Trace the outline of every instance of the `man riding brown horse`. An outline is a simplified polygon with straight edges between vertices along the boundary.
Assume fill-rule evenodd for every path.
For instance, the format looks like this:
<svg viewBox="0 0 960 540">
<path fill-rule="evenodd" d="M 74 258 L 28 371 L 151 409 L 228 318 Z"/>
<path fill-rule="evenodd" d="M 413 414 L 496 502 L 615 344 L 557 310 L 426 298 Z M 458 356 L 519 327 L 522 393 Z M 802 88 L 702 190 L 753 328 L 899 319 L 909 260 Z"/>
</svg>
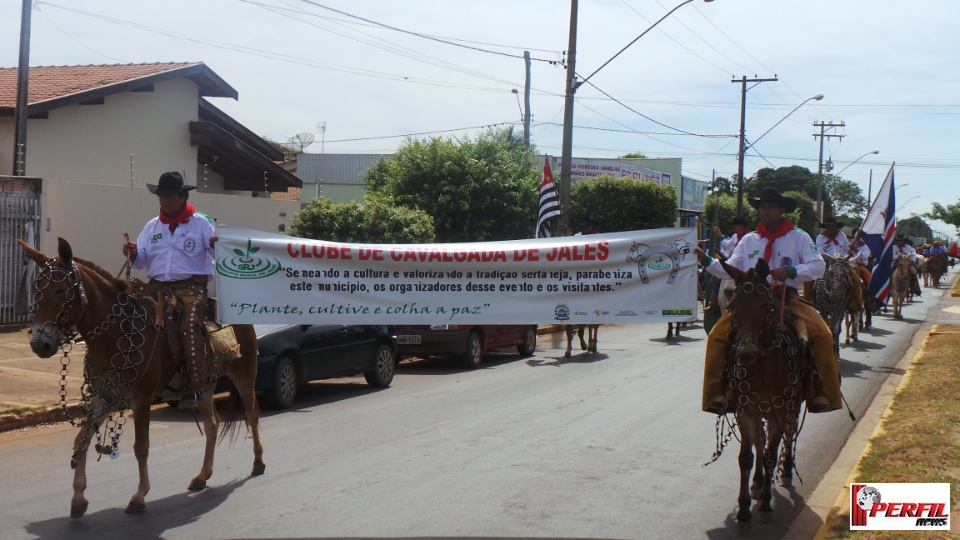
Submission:
<svg viewBox="0 0 960 540">
<path fill-rule="evenodd" d="M 825 271 L 825 264 L 812 239 L 782 216 L 797 207 L 796 200 L 784 196 L 775 188 L 766 188 L 758 199 L 749 199 L 749 203 L 759 211 L 760 221 L 757 230 L 746 235 L 737 246 L 727 264 L 745 271 L 754 267 L 761 258 L 771 266 L 768 281 L 772 284 L 776 298 L 785 297 L 786 306 L 800 321 L 795 327 L 801 340 L 808 340 L 813 362 L 805 383 L 807 408 L 811 413 L 827 412 L 841 408 L 842 402 L 839 386 L 839 368 L 831 331 L 817 311 L 809 304 L 800 299 L 797 291 L 803 282 L 817 279 Z M 727 362 L 732 341 L 730 314 L 726 312 L 709 333 L 706 351 L 702 403 L 703 411 L 721 414 L 732 410 L 726 391 L 729 376 Z M 694 252 L 710 273 L 723 279 L 731 279 L 723 267 L 698 248 Z"/>
</svg>

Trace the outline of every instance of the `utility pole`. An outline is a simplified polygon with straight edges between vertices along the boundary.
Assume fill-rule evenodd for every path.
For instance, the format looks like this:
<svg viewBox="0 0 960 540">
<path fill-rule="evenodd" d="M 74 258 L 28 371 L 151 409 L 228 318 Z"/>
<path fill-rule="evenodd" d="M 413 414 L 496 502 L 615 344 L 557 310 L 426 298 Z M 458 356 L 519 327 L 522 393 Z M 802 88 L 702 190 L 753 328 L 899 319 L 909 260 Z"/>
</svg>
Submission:
<svg viewBox="0 0 960 540">
<path fill-rule="evenodd" d="M 524 109 L 523 115 L 524 131 L 524 147 L 528 150 L 530 147 L 530 123 L 531 119 L 530 108 L 531 76 L 531 56 L 529 51 L 524 51 L 525 70 Z"/>
<path fill-rule="evenodd" d="M 827 122 L 813 122 L 815 127 L 820 127 L 820 134 L 813 134 L 814 138 L 820 137 L 818 168 L 818 183 L 816 207 L 817 216 L 820 222 L 824 220 L 822 195 L 823 189 L 823 155 L 824 139 L 832 137 L 842 138 L 845 135 L 831 134 L 826 134 L 825 131 L 828 128 L 839 127 L 845 127 L 844 121 L 838 124 Z"/>
<path fill-rule="evenodd" d="M 746 149 L 745 140 L 745 117 L 746 95 L 748 89 L 746 85 L 749 82 L 758 84 L 762 82 L 778 82 L 778 77 L 763 79 L 754 78 L 750 79 L 743 75 L 740 79 L 734 79 L 730 81 L 733 83 L 739 82 L 742 86 L 741 106 L 740 129 L 738 159 L 738 169 L 736 215 L 738 217 L 743 217 L 744 166 L 745 153 Z"/>
<path fill-rule="evenodd" d="M 571 10 L 567 57 L 564 118 L 562 141 L 562 150 L 559 195 L 561 211 L 560 220 L 560 236 L 570 235 L 569 219 L 571 182 L 571 168 L 574 95 L 577 88 L 575 67 L 576 55 L 577 31 L 578 0 L 571 0 Z"/>
<path fill-rule="evenodd" d="M 29 57 L 32 0 L 22 0 L 22 7 L 19 52 L 18 77 L 15 113 L 15 126 L 12 176 L 26 176 L 26 156 L 28 105 Z"/>
</svg>

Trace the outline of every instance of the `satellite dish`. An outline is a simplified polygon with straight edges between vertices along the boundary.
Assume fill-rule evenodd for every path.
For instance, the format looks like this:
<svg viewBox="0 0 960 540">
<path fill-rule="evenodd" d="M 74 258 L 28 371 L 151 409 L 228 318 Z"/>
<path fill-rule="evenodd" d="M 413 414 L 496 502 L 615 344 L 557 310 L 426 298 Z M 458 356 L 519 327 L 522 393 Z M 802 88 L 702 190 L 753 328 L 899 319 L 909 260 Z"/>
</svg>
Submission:
<svg viewBox="0 0 960 540">
<path fill-rule="evenodd" d="M 289 138 L 286 144 L 291 147 L 296 148 L 302 153 L 304 148 L 312 144 L 315 139 L 313 134 L 307 132 L 303 132 Z"/>
</svg>

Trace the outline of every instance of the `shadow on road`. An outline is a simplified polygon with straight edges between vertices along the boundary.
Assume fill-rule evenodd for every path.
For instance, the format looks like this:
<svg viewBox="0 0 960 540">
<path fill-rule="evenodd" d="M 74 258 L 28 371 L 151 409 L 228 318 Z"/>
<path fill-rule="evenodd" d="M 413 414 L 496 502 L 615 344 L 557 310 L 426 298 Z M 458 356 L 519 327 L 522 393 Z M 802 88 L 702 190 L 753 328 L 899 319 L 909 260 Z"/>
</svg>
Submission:
<svg viewBox="0 0 960 540">
<path fill-rule="evenodd" d="M 234 491 L 253 477 L 248 477 L 241 480 L 236 480 L 220 486 L 209 487 L 199 492 L 185 492 L 154 500 L 147 499 L 147 509 L 144 513 L 125 515 L 123 506 L 110 508 L 90 513 L 79 519 L 72 519 L 67 516 L 28 524 L 25 528 L 27 532 L 40 538 L 56 538 L 95 537 L 100 540 L 142 538 L 164 538 L 172 530 L 197 521 L 207 513 L 223 504 Z M 69 514 L 69 495 L 63 500 L 65 514 Z M 127 501 L 116 501 L 125 505 Z"/>
<path fill-rule="evenodd" d="M 707 530 L 705 534 L 707 539 L 716 540 L 750 538 L 781 538 L 785 536 L 791 525 L 795 516 L 806 507 L 803 497 L 793 487 L 787 488 L 780 488 L 774 485 L 772 500 L 773 512 L 766 513 L 758 511 L 756 501 L 752 501 L 752 519 L 745 522 L 738 522 L 736 518 L 737 508 L 735 504 L 726 518 L 723 526 Z M 731 500 L 736 503 L 738 485 L 735 483 L 731 485 L 730 496 Z"/>
<path fill-rule="evenodd" d="M 591 363 L 603 360 L 609 358 L 609 355 L 601 352 L 593 353 L 585 352 L 575 353 L 569 357 L 562 356 L 552 357 L 548 357 L 545 359 L 528 359 L 527 364 L 532 367 L 547 366 L 561 367 L 564 364 L 578 364 Z"/>
</svg>

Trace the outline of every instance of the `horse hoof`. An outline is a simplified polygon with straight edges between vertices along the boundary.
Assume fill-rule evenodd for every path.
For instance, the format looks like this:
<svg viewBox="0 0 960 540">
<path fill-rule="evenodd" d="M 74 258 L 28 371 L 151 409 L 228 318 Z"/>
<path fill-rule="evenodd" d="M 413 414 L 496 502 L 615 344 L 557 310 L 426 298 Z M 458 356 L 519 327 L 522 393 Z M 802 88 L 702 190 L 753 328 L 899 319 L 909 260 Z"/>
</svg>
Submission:
<svg viewBox="0 0 960 540">
<path fill-rule="evenodd" d="M 572 356 L 570 352 L 566 352 L 564 355 L 564 357 L 568 358 Z"/>
<path fill-rule="evenodd" d="M 752 519 L 752 515 L 749 509 L 746 509 L 738 511 L 737 516 L 737 521 L 742 522 L 748 521 Z"/>
<path fill-rule="evenodd" d="M 198 478 L 194 478 L 188 486 L 188 490 L 193 491 L 197 491 L 205 489 L 206 485 L 206 480 Z"/>
<path fill-rule="evenodd" d="M 792 478 L 788 477 L 781 477 L 780 481 L 779 482 L 779 486 L 786 488 L 788 488 L 792 487 Z"/>
<path fill-rule="evenodd" d="M 255 463 L 252 470 L 251 475 L 256 476 L 258 476 L 264 474 L 265 470 L 265 463 Z"/>
<path fill-rule="evenodd" d="M 131 501 L 125 509 L 125 513 L 132 514 L 140 513 L 144 512 L 146 507 L 145 503 L 141 502 L 135 502 Z"/>
<path fill-rule="evenodd" d="M 71 510 L 70 515 L 71 519 L 76 519 L 82 517 L 86 512 L 88 508 L 88 504 L 89 503 L 85 502 L 80 504 L 71 505 Z"/>
</svg>

